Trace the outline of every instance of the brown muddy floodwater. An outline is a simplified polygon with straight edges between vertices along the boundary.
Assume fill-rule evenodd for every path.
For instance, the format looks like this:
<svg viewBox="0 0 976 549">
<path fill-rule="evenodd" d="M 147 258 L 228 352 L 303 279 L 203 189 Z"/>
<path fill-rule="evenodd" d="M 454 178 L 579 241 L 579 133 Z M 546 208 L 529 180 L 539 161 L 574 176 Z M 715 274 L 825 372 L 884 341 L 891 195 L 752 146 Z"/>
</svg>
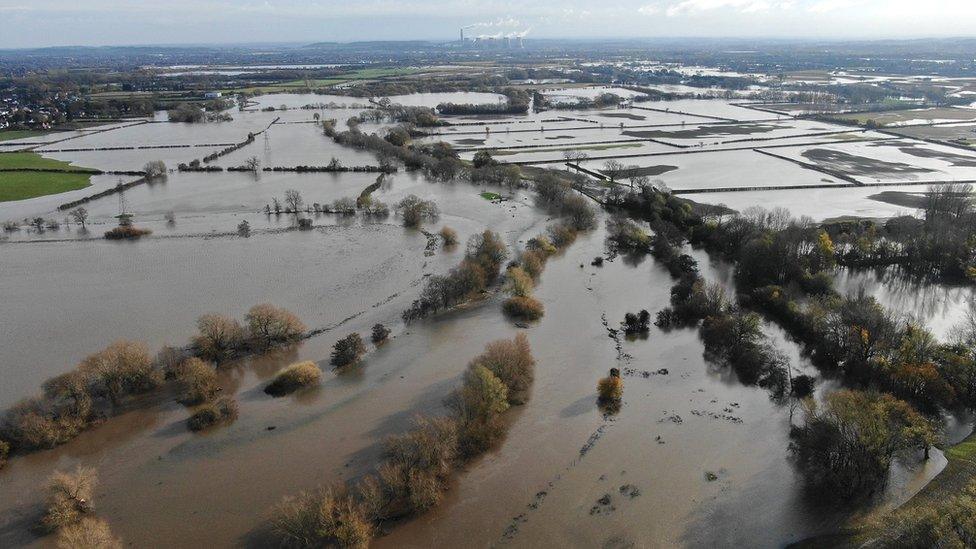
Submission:
<svg viewBox="0 0 976 549">
<path fill-rule="evenodd" d="M 289 216 L 264 216 L 262 207 L 288 189 L 300 190 L 308 204 L 355 196 L 376 178 L 371 174 L 173 174 L 165 181 L 128 190 L 127 208 L 153 235 L 138 242 L 109 242 L 95 238 L 114 223 L 119 201 L 115 195 L 91 202 L 91 235 L 79 234 L 76 227 L 38 234 L 23 231 L 0 243 L 0 334 L 0 409 L 36 391 L 40 384 L 120 337 L 145 341 L 152 347 L 186 344 L 199 314 L 218 312 L 239 317 L 253 304 L 269 301 L 292 310 L 321 334 L 295 346 L 221 369 L 222 390 L 238 399 L 241 414 L 233 424 L 198 435 L 185 429 L 188 412 L 169 395 L 157 395 L 56 449 L 14 458 L 0 474 L 0 547 L 53 546 L 53 537 L 39 537 L 31 530 L 41 512 L 41 488 L 52 471 L 84 464 L 97 468 L 101 480 L 94 498 L 98 512 L 131 547 L 263 546 L 268 509 L 285 495 L 372 472 L 386 436 L 407 430 L 414 415 L 444 413 L 442 401 L 486 343 L 525 331 L 538 363 L 530 401 L 509 413 L 512 427 L 503 443 L 459 473 L 443 503 L 427 514 L 394 526 L 374 543 L 376 547 L 713 546 L 776 547 L 834 529 L 859 510 L 823 510 L 805 500 L 787 451 L 791 408 L 772 402 L 765 390 L 741 385 L 727 370 L 706 362 L 696 330 L 652 331 L 647 338 L 616 342 L 607 335 L 627 313 L 666 307 L 673 280 L 653 259 L 620 257 L 594 268 L 590 260 L 605 253 L 603 223 L 549 263 L 535 294 L 547 307 L 544 319 L 521 329 L 501 315 L 501 296 L 404 327 L 399 315 L 418 294 L 427 275 L 447 272 L 463 256 L 463 246 L 428 253 L 425 235 L 401 227 L 396 216 L 381 221 L 315 215 L 313 231 L 298 232 Z M 266 165 L 323 165 L 335 155 L 348 165 L 371 163 L 372 154 L 339 148 L 308 123 L 313 111 L 233 112 L 234 122 L 202 127 L 156 123 L 77 138 L 77 145 L 234 143 L 280 117 L 267 136 L 216 162 L 229 167 L 254 154 Z M 410 194 L 437 201 L 442 213 L 428 231 L 451 225 L 464 239 L 487 228 L 499 232 L 513 250 L 543 230 L 553 219 L 521 191 L 504 203 L 489 203 L 475 186 L 432 184 L 412 173 L 391 175 L 373 196 L 391 205 Z M 757 204 L 797 206 L 818 219 L 850 212 L 888 214 L 893 207 L 853 194 L 790 191 L 701 195 L 737 207 Z M 392 326 L 394 338 L 341 376 L 329 370 L 329 352 L 337 339 L 353 331 L 365 334 L 377 321 Z M 171 164 L 211 152 L 209 146 L 134 153 L 113 151 L 51 153 L 96 169 L 137 167 L 159 151 Z M 273 400 L 261 390 L 278 369 L 297 360 L 314 360 L 327 372 L 320 388 Z M 926 464 L 897 464 L 877 509 L 905 502 L 946 464 L 937 450 Z M 0 205 L 0 220 L 53 215 L 60 202 L 113 186 L 115 179 L 103 175 L 87 190 Z M 612 366 L 625 369 L 624 403 L 618 415 L 604 416 L 596 406 L 595 384 Z M 766 330 L 799 373 L 812 371 L 796 347 L 774 326 Z M 707 279 L 731 284 L 731 268 L 694 252 Z M 332 100 L 325 96 L 267 96 L 264 104 L 296 106 Z M 671 105 L 684 110 L 705 106 L 748 116 L 755 113 L 720 101 Z M 233 234 L 239 222 L 248 220 L 255 234 L 245 239 Z M 925 318 L 936 324 L 953 315 L 935 307 Z M 358 110 L 332 109 L 320 113 L 343 120 Z M 969 424 L 955 422 L 951 433 L 955 439 Z"/>
<path fill-rule="evenodd" d="M 694 331 L 652 332 L 647 339 L 623 342 L 620 356 L 602 321 L 616 325 L 627 310 L 658 310 L 666 304 L 672 281 L 652 260 L 628 261 L 621 257 L 600 268 L 588 265 L 604 248 L 602 228 L 578 240 L 564 256 L 551 260 L 536 294 L 547 307 L 546 317 L 526 330 L 538 362 L 531 400 L 512 414 L 513 427 L 502 445 L 463 471 L 441 507 L 397 527 L 374 543 L 377 547 L 596 546 L 632 543 L 645 547 L 725 545 L 776 547 L 835 527 L 844 517 L 819 511 L 804 502 L 787 453 L 789 409 L 772 402 L 761 388 L 745 387 L 702 359 L 702 346 Z M 457 384 L 467 362 L 489 342 L 520 330 L 501 316 L 499 298 L 398 330 L 395 339 L 370 355 L 353 372 L 328 376 L 319 390 L 274 400 L 260 390 L 279 367 L 296 359 L 314 359 L 327 370 L 328 351 L 337 336 L 353 330 L 363 332 L 379 318 L 389 322 L 405 302 L 374 308 L 337 329 L 295 348 L 245 362 L 222 373 L 226 393 L 234 393 L 242 406 L 236 423 L 203 435 L 190 434 L 183 426 L 187 411 L 164 396 L 158 406 L 139 409 L 114 419 L 58 449 L 15 459 L 0 475 L 0 546 L 47 544 L 28 531 L 39 512 L 38 487 L 52 470 L 84 463 L 97 467 L 102 478 L 96 497 L 99 514 L 131 545 L 181 547 L 258 545 L 266 510 L 285 494 L 369 472 L 376 463 L 384 436 L 406 430 L 415 413 L 441 413 L 441 399 Z M 614 417 L 604 417 L 595 406 L 595 382 L 612 366 L 628 367 L 623 409 Z M 903 502 L 945 463 L 937 452 L 925 467 L 896 470 L 883 503 Z M 788 342 L 774 332 L 772 336 L 800 370 L 808 368 Z M 709 279 L 728 280 L 728 267 L 703 263 L 703 271 Z M 511 241 L 524 240 L 542 230 L 539 224 L 524 227 Z"/>
</svg>

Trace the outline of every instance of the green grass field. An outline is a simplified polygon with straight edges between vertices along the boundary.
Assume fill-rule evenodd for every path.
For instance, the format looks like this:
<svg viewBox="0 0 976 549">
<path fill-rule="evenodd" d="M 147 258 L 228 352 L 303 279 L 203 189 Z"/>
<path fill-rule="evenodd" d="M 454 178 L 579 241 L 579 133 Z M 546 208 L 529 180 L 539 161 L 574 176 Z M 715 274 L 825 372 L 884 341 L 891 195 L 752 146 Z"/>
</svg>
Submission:
<svg viewBox="0 0 976 549">
<path fill-rule="evenodd" d="M 90 175 L 82 173 L 21 172 L 0 172 L 0 202 L 20 200 L 81 189 L 90 185 Z"/>
<path fill-rule="evenodd" d="M 43 157 L 39 154 L 31 152 L 17 152 L 0 154 L 0 169 L 22 169 L 26 168 L 45 169 L 57 169 L 69 171 L 74 170 L 84 170 L 84 168 L 79 168 L 70 164 L 69 162 Z"/>
<path fill-rule="evenodd" d="M 0 172 L 0 202 L 19 200 L 80 189 L 90 185 L 90 174 L 81 172 L 70 173 L 35 172 L 25 171 L 23 172 Z M 67 162 L 43 157 L 35 152 L 0 154 L 0 169 L 53 169 L 69 171 L 85 169 L 74 166 Z"/>
<path fill-rule="evenodd" d="M 51 133 L 47 131 L 33 130 L 5 130 L 0 132 L 0 141 L 4 141 L 42 136 Z"/>
</svg>

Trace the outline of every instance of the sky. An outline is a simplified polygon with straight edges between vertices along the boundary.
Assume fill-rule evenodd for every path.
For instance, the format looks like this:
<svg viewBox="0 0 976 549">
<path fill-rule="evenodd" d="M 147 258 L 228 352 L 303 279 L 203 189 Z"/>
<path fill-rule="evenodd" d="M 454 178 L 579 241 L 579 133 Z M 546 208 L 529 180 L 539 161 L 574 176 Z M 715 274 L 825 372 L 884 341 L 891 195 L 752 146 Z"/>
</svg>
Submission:
<svg viewBox="0 0 976 549">
<path fill-rule="evenodd" d="M 685 37 L 832 38 L 899 38 L 976 36 L 976 0 L 705 0 L 533 0 L 214 0 L 0 0 L 0 48 L 82 45 L 177 44 L 337 41 L 415 39 L 449 40 L 457 37 L 463 25 L 468 36 L 524 34 L 527 38 Z"/>
</svg>

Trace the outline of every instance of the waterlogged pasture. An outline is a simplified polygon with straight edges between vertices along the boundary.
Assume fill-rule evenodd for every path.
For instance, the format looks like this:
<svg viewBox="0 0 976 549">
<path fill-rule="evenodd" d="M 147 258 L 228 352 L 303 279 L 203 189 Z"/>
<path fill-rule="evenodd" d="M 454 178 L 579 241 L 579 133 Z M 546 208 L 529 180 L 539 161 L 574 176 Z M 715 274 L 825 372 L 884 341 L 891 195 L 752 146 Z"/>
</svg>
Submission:
<svg viewBox="0 0 976 549">
<path fill-rule="evenodd" d="M 134 546 L 261 545 L 266 510 L 284 495 L 371 472 L 386 436 L 407 430 L 415 413 L 444 413 L 443 398 L 459 383 L 466 364 L 490 341 L 524 332 L 538 362 L 530 401 L 510 414 L 512 426 L 502 445 L 461 473 L 440 507 L 376 540 L 377 547 L 581 545 L 722 546 L 777 547 L 842 526 L 846 516 L 809 505 L 787 451 L 790 412 L 761 389 L 742 385 L 725 367 L 707 361 L 695 330 L 651 330 L 646 338 L 616 340 L 610 335 L 627 312 L 656 311 L 667 305 L 673 280 L 651 257 L 620 256 L 591 267 L 592 258 L 605 255 L 606 213 L 600 213 L 597 228 L 550 261 L 535 292 L 547 314 L 536 323 L 517 324 L 503 317 L 498 296 L 407 326 L 399 318 L 430 275 L 445 273 L 463 257 L 464 245 L 446 249 L 420 231 L 403 228 L 400 220 L 311 213 L 312 230 L 297 230 L 296 215 L 263 213 L 264 205 L 294 188 L 309 205 L 357 195 L 378 177 L 368 173 L 180 173 L 125 191 L 126 209 L 153 234 L 134 242 L 109 242 L 98 237 L 114 224 L 120 201 L 113 195 L 85 204 L 91 215 L 88 234 L 73 225 L 56 231 L 11 233 L 0 245 L 5 313 L 0 319 L 1 407 L 6 407 L 117 338 L 132 338 L 153 346 L 187 343 L 199 315 L 213 311 L 239 317 L 254 303 L 271 302 L 293 311 L 320 334 L 291 348 L 240 361 L 220 370 L 220 384 L 240 405 L 240 418 L 231 425 L 198 436 L 185 429 L 186 410 L 165 394 L 53 450 L 14 459 L 0 474 L 0 546 L 43 545 L 29 527 L 41 502 L 37 488 L 54 469 L 93 464 L 102 471 L 97 506 L 117 534 Z M 290 111 L 232 113 L 234 122 L 197 125 L 153 123 L 72 139 L 90 146 L 205 143 L 208 138 L 236 142 L 282 118 L 254 142 L 214 163 L 231 167 L 257 155 L 263 166 L 324 165 L 334 156 L 347 165 L 374 164 L 373 154 L 339 148 L 310 122 L 314 113 L 344 121 L 355 109 L 300 110 L 329 96 L 295 95 L 259 96 L 259 105 L 288 104 Z M 553 213 L 534 206 L 532 192 L 427 181 L 422 175 L 400 172 L 383 178 L 373 197 L 391 205 L 410 194 L 436 201 L 442 214 L 424 230 L 453 227 L 462 241 L 488 228 L 499 233 L 513 253 L 554 220 Z M 689 190 L 747 186 L 817 185 L 830 176 L 751 150 L 712 150 L 621 160 L 645 168 L 667 187 Z M 558 159 L 563 149 L 631 126 L 688 115 L 633 109 L 582 112 L 560 111 L 494 119 L 484 140 L 518 153 L 496 157 Z M 906 209 L 867 198 L 880 190 L 849 185 L 843 188 L 700 193 L 693 199 L 732 207 L 779 206 L 819 219 L 847 214 L 888 216 Z M 772 133 L 781 144 L 826 124 L 791 121 L 754 122 L 770 116 L 722 101 L 668 103 L 668 109 L 735 119 L 747 136 Z M 393 339 L 344 373 L 329 369 L 329 352 L 336 340 L 354 331 L 365 335 L 378 322 L 393 328 Z M 48 154 L 98 169 L 203 156 L 204 149 L 186 148 L 163 158 L 165 149 Z M 0 205 L 0 220 L 39 216 L 62 218 L 58 203 L 114 186 L 116 176 L 95 176 L 89 189 Z M 322 386 L 278 400 L 262 390 L 279 369 L 298 360 L 312 360 L 324 369 Z M 936 450 L 924 466 L 895 466 L 877 508 L 902 503 L 945 466 Z M 822 146 L 906 156 L 931 165 L 964 162 L 939 149 L 878 141 Z M 624 405 L 616 416 L 603 415 L 596 406 L 595 383 L 613 366 L 624 369 Z M 798 374 L 813 371 L 794 343 L 768 323 L 764 329 Z M 957 317 L 958 294 L 945 294 L 927 314 L 940 336 Z M 731 267 L 694 251 L 706 279 L 731 284 Z M 480 136 L 451 125 L 441 129 L 458 148 Z M 494 128 L 536 125 L 546 131 L 502 134 Z M 674 152 L 675 147 L 640 141 L 638 151 Z M 236 227 L 246 219 L 252 236 L 237 236 Z M 712 132 L 719 126 L 701 123 L 685 129 Z M 508 200 L 486 201 L 481 192 L 499 193 Z M 409 101 L 427 105 L 436 99 L 427 94 Z M 601 170 L 603 159 L 585 162 L 587 169 Z M 862 281 L 849 274 L 844 288 Z M 555 116 L 588 120 L 543 121 Z M 898 304 L 894 290 L 883 302 Z"/>
</svg>

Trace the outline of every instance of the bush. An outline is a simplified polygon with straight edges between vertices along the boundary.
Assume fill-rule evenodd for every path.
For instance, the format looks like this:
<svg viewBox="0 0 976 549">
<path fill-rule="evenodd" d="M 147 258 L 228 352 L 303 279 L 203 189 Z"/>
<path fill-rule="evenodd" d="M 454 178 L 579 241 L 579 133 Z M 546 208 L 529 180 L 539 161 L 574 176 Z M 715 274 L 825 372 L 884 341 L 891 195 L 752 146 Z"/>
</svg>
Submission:
<svg viewBox="0 0 976 549">
<path fill-rule="evenodd" d="M 646 310 L 642 310 L 637 314 L 631 313 L 629 312 L 625 314 L 625 319 L 622 325 L 625 333 L 629 335 L 641 333 L 649 331 L 650 321 L 650 313 Z"/>
<path fill-rule="evenodd" d="M 272 515 L 272 531 L 279 539 L 282 545 L 307 547 L 334 546 L 346 548 L 366 548 L 374 534 L 374 529 L 364 509 L 344 487 L 337 486 L 318 493 L 303 492 L 296 497 L 285 498 L 275 509 Z"/>
<path fill-rule="evenodd" d="M 515 296 L 510 298 L 503 303 L 503 310 L 507 316 L 519 319 L 530 320 L 538 320 L 544 316 L 544 307 L 542 303 L 535 298 L 527 296 L 523 297 L 519 296 Z"/>
<path fill-rule="evenodd" d="M 519 262 L 523 270 L 534 280 L 538 280 L 545 267 L 547 256 L 544 252 L 533 249 L 529 249 L 522 253 Z"/>
<path fill-rule="evenodd" d="M 527 249 L 536 252 L 540 253 L 544 258 L 554 254 L 558 251 L 557 247 L 552 243 L 548 237 L 544 235 L 540 235 L 531 239 L 527 243 Z"/>
<path fill-rule="evenodd" d="M 162 373 L 156 369 L 145 344 L 121 340 L 110 345 L 106 349 L 85 358 L 79 366 L 79 372 L 90 379 L 92 394 L 107 396 L 114 405 L 118 405 L 123 397 L 133 394 L 143 393 L 155 388 L 163 382 Z"/>
<path fill-rule="evenodd" d="M 243 347 L 245 339 L 244 331 L 240 324 L 237 320 L 225 316 L 214 314 L 207 314 L 200 317 L 197 322 L 199 333 L 193 340 L 193 344 L 200 355 L 206 359 L 218 362 L 226 360 Z"/>
<path fill-rule="evenodd" d="M 276 307 L 270 304 L 260 304 L 252 307 L 245 316 L 248 330 L 248 337 L 255 346 L 262 348 L 293 341 L 300 339 L 306 331 L 306 327 L 297 316 L 285 309 Z"/>
<path fill-rule="evenodd" d="M 533 282 L 532 277 L 521 268 L 516 266 L 508 269 L 507 273 L 505 289 L 509 294 L 515 297 L 530 297 L 533 289 Z"/>
<path fill-rule="evenodd" d="M 792 378 L 791 391 L 792 395 L 798 398 L 805 398 L 809 396 L 813 393 L 815 386 L 815 378 L 808 375 L 798 375 Z"/>
<path fill-rule="evenodd" d="M 93 499 L 94 489 L 97 483 L 97 475 L 94 469 L 79 466 L 72 472 L 57 471 L 49 478 L 46 488 L 45 513 L 41 524 L 47 531 L 52 532 L 64 527 L 78 522 L 87 514 L 93 512 Z"/>
<path fill-rule="evenodd" d="M 459 427 L 458 442 L 460 453 L 469 457 L 482 453 L 497 443 L 504 433 L 504 429 L 497 416 L 509 408 L 508 390 L 504 383 L 485 366 L 473 363 L 465 374 L 464 384 L 449 397 L 446 403 L 458 421 Z"/>
<path fill-rule="evenodd" d="M 623 382 L 618 373 L 612 371 L 610 375 L 599 380 L 598 385 L 598 395 L 601 403 L 613 403 L 618 402 L 622 399 L 623 387 Z"/>
<path fill-rule="evenodd" d="M 570 226 L 577 231 L 584 231 L 594 228 L 596 224 L 596 214 L 593 208 L 589 204 L 586 198 L 575 194 L 564 198 L 561 210 L 561 215 L 566 218 Z"/>
<path fill-rule="evenodd" d="M 133 239 L 137 239 L 152 233 L 152 230 L 139 228 L 129 225 L 120 225 L 104 233 L 104 238 L 112 240 Z"/>
<path fill-rule="evenodd" d="M 275 377 L 269 385 L 265 387 L 264 392 L 273 396 L 282 396 L 295 391 L 303 387 L 319 383 L 321 376 L 321 370 L 313 361 L 305 361 L 293 364 L 281 370 Z"/>
<path fill-rule="evenodd" d="M 147 178 L 156 178 L 166 174 L 167 172 L 167 168 L 164 162 L 160 160 L 156 160 L 154 161 L 150 161 L 145 164 L 143 170 Z"/>
<path fill-rule="evenodd" d="M 2 469 L 6 464 L 10 451 L 10 444 L 0 439 L 0 469 Z"/>
<path fill-rule="evenodd" d="M 445 226 L 440 230 L 439 234 L 445 247 L 457 245 L 458 241 L 458 236 L 456 231 L 449 227 Z"/>
<path fill-rule="evenodd" d="M 238 411 L 238 406 L 235 400 L 231 397 L 222 397 L 214 401 L 207 403 L 197 410 L 188 418 L 187 423 L 189 429 L 194 432 L 203 430 L 216 425 L 233 421 L 237 417 Z"/>
<path fill-rule="evenodd" d="M 474 358 L 469 364 L 469 369 L 473 369 L 479 366 L 483 366 L 497 376 L 508 389 L 508 402 L 513 405 L 526 403 L 528 396 L 528 390 L 534 378 L 534 369 L 535 361 L 532 355 L 527 337 L 523 333 L 519 333 L 513 340 L 499 340 L 488 344 L 482 354 Z"/>
<path fill-rule="evenodd" d="M 186 405 L 195 405 L 211 399 L 218 391 L 216 371 L 212 365 L 195 357 L 185 360 L 175 371 L 175 376 L 180 385 L 180 402 Z"/>
<path fill-rule="evenodd" d="M 107 522 L 101 519 L 86 516 L 76 523 L 65 526 L 59 532 L 56 543 L 58 549 L 122 549 L 123 545 L 120 539 L 113 535 Z"/>
<path fill-rule="evenodd" d="M 471 237 L 467 243 L 466 258 L 480 266 L 486 276 L 486 284 L 492 284 L 498 276 L 502 265 L 508 255 L 507 248 L 497 233 L 487 230 L 482 233 Z"/>
<path fill-rule="evenodd" d="M 409 195 L 397 204 L 397 209 L 402 215 L 405 227 L 419 227 L 424 220 L 432 220 L 437 218 L 439 214 L 438 206 L 433 201 L 423 200 L 414 195 Z"/>
<path fill-rule="evenodd" d="M 391 332 L 391 330 L 383 325 L 378 323 L 373 326 L 371 333 L 371 339 L 374 344 L 378 344 L 383 342 L 387 340 Z"/>
<path fill-rule="evenodd" d="M 554 246 L 558 249 L 563 249 L 572 244 L 577 237 L 577 230 L 570 226 L 569 225 L 560 223 L 552 226 L 548 229 L 549 239 Z"/>
<path fill-rule="evenodd" d="M 438 502 L 448 476 L 458 455 L 458 426 L 456 421 L 448 418 L 416 418 L 414 429 L 405 434 L 391 437 L 386 441 L 385 456 L 386 460 L 379 470 L 381 481 L 392 504 L 400 509 L 402 513 L 412 513 L 426 510 Z"/>
<path fill-rule="evenodd" d="M 343 367 L 357 362 L 366 351 L 366 346 L 362 339 L 358 333 L 352 333 L 336 342 L 331 353 L 331 363 L 337 367 Z"/>
</svg>

